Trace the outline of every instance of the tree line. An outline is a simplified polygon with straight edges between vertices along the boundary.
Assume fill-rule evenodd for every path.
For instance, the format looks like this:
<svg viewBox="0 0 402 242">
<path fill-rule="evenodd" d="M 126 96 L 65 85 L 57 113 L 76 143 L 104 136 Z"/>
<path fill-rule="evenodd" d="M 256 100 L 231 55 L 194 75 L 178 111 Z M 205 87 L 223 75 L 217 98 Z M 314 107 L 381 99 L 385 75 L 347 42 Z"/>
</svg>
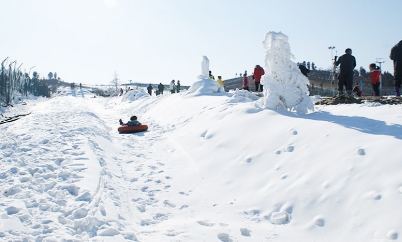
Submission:
<svg viewBox="0 0 402 242">
<path fill-rule="evenodd" d="M 20 70 L 22 65 L 22 64 L 17 67 L 17 61 L 9 61 L 7 56 L 7 58 L 3 60 L 1 64 L 0 79 L 0 103 L 2 106 L 6 106 L 14 104 L 17 98 L 22 97 L 26 97 L 30 95 L 48 97 L 50 97 L 50 93 L 51 91 L 48 84 L 45 79 L 39 80 L 39 74 L 35 71 L 34 71 L 31 78 L 29 73 L 24 73 Z M 57 78 L 56 71 L 54 74 L 50 72 L 48 75 L 49 79 Z M 8 69 L 7 66 L 7 61 L 8 63 Z"/>
</svg>

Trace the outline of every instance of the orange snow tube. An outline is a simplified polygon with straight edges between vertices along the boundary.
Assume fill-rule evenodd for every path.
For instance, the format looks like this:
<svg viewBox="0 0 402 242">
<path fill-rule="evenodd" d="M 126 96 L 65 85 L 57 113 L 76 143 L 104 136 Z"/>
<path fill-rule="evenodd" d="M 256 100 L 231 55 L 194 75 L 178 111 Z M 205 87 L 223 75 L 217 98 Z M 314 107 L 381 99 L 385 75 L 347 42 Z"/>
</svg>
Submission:
<svg viewBox="0 0 402 242">
<path fill-rule="evenodd" d="M 119 134 L 120 133 L 133 133 L 145 131 L 148 129 L 148 126 L 143 124 L 142 125 L 132 126 L 122 126 L 118 127 Z"/>
</svg>

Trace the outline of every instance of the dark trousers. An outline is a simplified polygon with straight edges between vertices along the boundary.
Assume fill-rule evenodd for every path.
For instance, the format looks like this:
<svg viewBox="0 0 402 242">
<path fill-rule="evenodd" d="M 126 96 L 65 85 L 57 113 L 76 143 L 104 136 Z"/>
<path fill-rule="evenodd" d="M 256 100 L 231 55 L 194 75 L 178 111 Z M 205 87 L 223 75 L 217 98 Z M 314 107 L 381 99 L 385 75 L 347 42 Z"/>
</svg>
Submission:
<svg viewBox="0 0 402 242">
<path fill-rule="evenodd" d="M 261 82 L 254 82 L 255 84 L 255 89 L 257 93 L 259 91 L 260 83 Z"/>
<path fill-rule="evenodd" d="M 246 87 L 243 87 L 243 89 L 249 91 L 249 87 L 248 86 L 244 86 Z"/>
<path fill-rule="evenodd" d="M 260 82 L 255 82 L 255 88 L 256 92 L 263 92 L 263 86 L 264 85 L 260 84 Z"/>
<path fill-rule="evenodd" d="M 373 90 L 375 94 L 375 96 L 380 96 L 380 90 L 379 89 L 380 83 L 375 83 L 377 84 L 372 84 Z"/>
<path fill-rule="evenodd" d="M 349 94 L 353 93 L 352 92 L 353 82 L 353 77 L 354 73 L 353 70 L 342 70 L 341 68 L 341 70 L 338 77 L 338 90 L 340 95 L 343 91 L 343 86 L 347 87 L 346 88 L 346 92 Z"/>
<path fill-rule="evenodd" d="M 396 73 L 394 73 L 394 79 L 395 79 L 394 83 L 394 87 L 396 87 L 400 88 L 401 86 L 402 74 Z"/>
</svg>

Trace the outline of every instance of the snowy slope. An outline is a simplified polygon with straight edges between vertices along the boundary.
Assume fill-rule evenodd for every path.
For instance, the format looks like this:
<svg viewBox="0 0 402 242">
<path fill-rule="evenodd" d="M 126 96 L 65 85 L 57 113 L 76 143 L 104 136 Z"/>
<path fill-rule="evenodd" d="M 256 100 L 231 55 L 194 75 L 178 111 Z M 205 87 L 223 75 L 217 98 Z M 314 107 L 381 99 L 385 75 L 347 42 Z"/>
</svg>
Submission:
<svg viewBox="0 0 402 242">
<path fill-rule="evenodd" d="M 314 114 L 302 114 L 264 109 L 262 100 L 247 99 L 247 94 L 219 93 L 202 95 L 184 92 L 179 94 L 148 97 L 140 94 L 111 98 L 95 98 L 85 90 L 71 93 L 67 88 L 59 97 L 26 101 L 29 105 L 18 105 L 14 108 L 0 109 L 4 116 L 32 112 L 19 120 L 0 126 L 0 183 L 2 188 L 0 212 L 0 235 L 3 241 L 292 241 L 379 241 L 400 240 L 402 191 L 401 161 L 399 149 L 401 145 L 401 106 L 375 105 L 366 104 L 358 105 L 316 106 Z M 137 115 L 140 122 L 149 124 L 149 131 L 142 133 L 121 135 L 117 133 L 118 119 L 128 120 L 131 115 Z"/>
</svg>

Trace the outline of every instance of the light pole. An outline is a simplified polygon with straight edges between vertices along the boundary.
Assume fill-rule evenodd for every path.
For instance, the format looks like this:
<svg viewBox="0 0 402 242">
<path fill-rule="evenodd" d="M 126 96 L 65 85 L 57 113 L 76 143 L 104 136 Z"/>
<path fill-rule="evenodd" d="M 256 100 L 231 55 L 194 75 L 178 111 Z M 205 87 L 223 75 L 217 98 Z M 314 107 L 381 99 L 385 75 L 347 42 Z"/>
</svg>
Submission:
<svg viewBox="0 0 402 242">
<path fill-rule="evenodd" d="M 331 50 L 331 59 L 332 63 L 331 61 L 332 68 L 329 79 L 331 80 L 331 86 L 333 93 L 333 96 L 335 96 L 334 92 L 335 93 L 333 85 L 335 80 L 335 68 L 333 55 L 333 51 L 335 48 L 335 46 L 330 46 L 327 48 Z"/>
<path fill-rule="evenodd" d="M 384 58 L 376 58 L 376 64 L 377 62 L 380 66 L 380 91 L 382 88 L 382 76 L 381 78 L 382 73 L 381 64 L 385 62 Z"/>
</svg>

